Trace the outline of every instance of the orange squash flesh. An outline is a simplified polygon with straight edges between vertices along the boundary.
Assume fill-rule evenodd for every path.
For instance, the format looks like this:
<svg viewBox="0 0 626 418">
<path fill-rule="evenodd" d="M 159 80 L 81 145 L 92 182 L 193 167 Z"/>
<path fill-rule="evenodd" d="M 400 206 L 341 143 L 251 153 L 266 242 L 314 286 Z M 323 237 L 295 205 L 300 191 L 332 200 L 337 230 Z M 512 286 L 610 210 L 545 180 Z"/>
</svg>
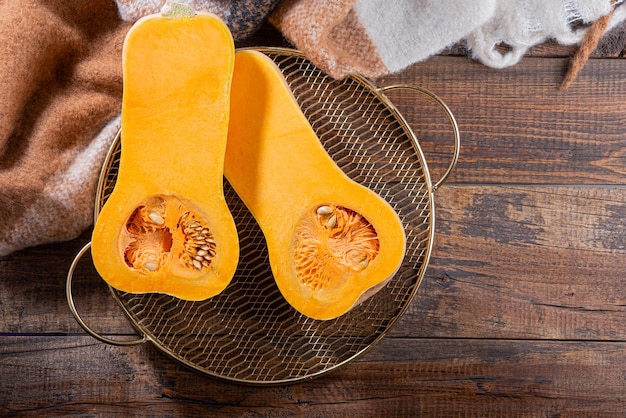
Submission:
<svg viewBox="0 0 626 418">
<path fill-rule="evenodd" d="M 266 239 L 273 275 L 282 294 L 295 309 L 312 318 L 325 320 L 338 317 L 380 290 L 399 268 L 405 252 L 405 235 L 401 221 L 390 205 L 375 193 L 349 179 L 327 154 L 294 98 L 280 71 L 270 58 L 257 51 L 245 50 L 237 52 L 231 92 L 231 113 L 224 171 L 226 178 L 250 210 L 260 226 Z"/>
<path fill-rule="evenodd" d="M 209 14 L 198 14 L 193 16 L 169 17 L 154 15 L 143 18 L 132 27 L 126 38 L 123 51 L 123 79 L 124 83 L 121 128 L 121 156 L 115 188 L 98 216 L 92 238 L 92 255 L 97 272 L 112 286 L 120 290 L 134 293 L 159 292 L 190 300 L 202 300 L 220 293 L 231 281 L 238 263 L 239 249 L 236 227 L 223 195 L 223 169 L 230 108 L 230 90 L 234 61 L 234 44 L 228 27 L 217 17 Z"/>
</svg>

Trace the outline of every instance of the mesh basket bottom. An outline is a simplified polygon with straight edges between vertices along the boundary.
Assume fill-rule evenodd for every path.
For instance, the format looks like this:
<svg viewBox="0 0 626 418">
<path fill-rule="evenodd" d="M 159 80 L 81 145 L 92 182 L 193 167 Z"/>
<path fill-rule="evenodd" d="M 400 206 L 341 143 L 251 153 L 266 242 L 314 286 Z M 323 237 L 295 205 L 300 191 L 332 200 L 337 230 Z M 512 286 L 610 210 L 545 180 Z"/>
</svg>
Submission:
<svg viewBox="0 0 626 418">
<path fill-rule="evenodd" d="M 239 233 L 241 259 L 233 281 L 223 293 L 207 301 L 191 302 L 160 294 L 128 294 L 111 289 L 113 294 L 139 332 L 150 337 L 156 346 L 182 363 L 208 375 L 245 383 L 284 383 L 319 375 L 345 364 L 363 353 L 386 334 L 408 306 L 419 286 L 427 265 L 432 241 L 432 195 L 423 155 L 411 131 L 390 102 L 366 80 L 354 76 L 340 81 L 332 80 L 296 51 L 281 49 L 260 49 L 277 63 L 301 108 L 330 156 L 349 177 L 376 192 L 391 204 L 403 221 L 407 242 L 405 258 L 399 271 L 380 292 L 341 317 L 327 321 L 317 321 L 299 314 L 282 297 L 272 276 L 263 234 L 247 209 L 226 181 L 225 196 L 234 216 Z M 96 208 L 101 208 L 115 186 L 121 150 L 118 138 L 103 168 Z"/>
</svg>

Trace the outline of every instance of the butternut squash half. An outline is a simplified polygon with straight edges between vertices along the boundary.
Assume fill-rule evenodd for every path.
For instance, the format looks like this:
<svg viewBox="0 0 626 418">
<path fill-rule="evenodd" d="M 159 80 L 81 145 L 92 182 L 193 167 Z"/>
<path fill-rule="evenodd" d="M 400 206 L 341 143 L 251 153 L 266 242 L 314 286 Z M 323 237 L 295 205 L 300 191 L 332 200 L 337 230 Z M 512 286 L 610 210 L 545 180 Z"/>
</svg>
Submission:
<svg viewBox="0 0 626 418">
<path fill-rule="evenodd" d="M 257 51 L 245 50 L 236 53 L 231 99 L 231 111 L 225 165 L 225 176 L 256 219 L 266 238 L 272 272 L 282 295 L 295 309 L 311 318 L 325 320 L 338 317 L 380 290 L 400 267 L 405 251 L 405 233 L 399 217 L 388 203 L 372 191 L 348 178 L 326 152 L 294 98 L 279 69 L 269 57 Z"/>
<path fill-rule="evenodd" d="M 184 15 L 151 15 L 140 20 L 129 30 L 123 49 L 123 94 L 121 128 L 121 157 L 115 187 L 96 220 L 92 240 L 92 255 L 95 267 L 104 280 L 119 290 L 136 293 L 159 292 L 190 300 L 202 300 L 220 293 L 231 281 L 237 266 L 239 254 L 238 236 L 232 216 L 225 202 L 223 190 L 223 169 L 230 108 L 230 91 L 234 62 L 234 44 L 229 29 L 218 17 L 208 14 Z"/>
</svg>

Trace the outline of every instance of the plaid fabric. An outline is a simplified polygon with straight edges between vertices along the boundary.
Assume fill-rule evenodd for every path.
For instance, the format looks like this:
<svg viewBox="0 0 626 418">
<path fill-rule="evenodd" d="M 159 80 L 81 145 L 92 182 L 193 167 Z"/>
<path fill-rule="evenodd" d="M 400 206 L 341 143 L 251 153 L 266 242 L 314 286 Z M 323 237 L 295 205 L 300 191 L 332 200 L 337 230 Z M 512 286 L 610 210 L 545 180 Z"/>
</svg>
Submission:
<svg viewBox="0 0 626 418">
<path fill-rule="evenodd" d="M 95 193 L 101 167 L 107 151 L 119 127 L 122 87 L 121 51 L 125 35 L 133 22 L 146 14 L 158 12 L 164 1 L 136 0 L 121 0 L 116 3 L 110 0 L 22 0 L 3 2 L 0 7 L 0 87 L 3 93 L 0 97 L 0 256 L 30 246 L 75 238 L 92 224 Z M 215 12 L 229 24 L 235 38 L 242 39 L 254 33 L 278 0 L 196 0 L 192 4 L 197 10 Z"/>
<path fill-rule="evenodd" d="M 284 0 L 269 19 L 296 47 L 304 52 L 318 66 L 334 77 L 339 78 L 355 73 L 375 78 L 400 71 L 414 63 L 425 59 L 456 43 L 465 42 L 473 57 L 489 67 L 501 68 L 516 64 L 530 47 L 550 39 L 566 44 L 577 44 L 581 41 L 589 25 L 611 11 L 611 0 L 469 0 L 461 2 L 454 0 L 395 0 L 391 2 L 383 0 Z M 611 17 L 608 29 L 613 28 L 626 18 L 626 7 L 621 4 Z M 505 43 L 511 48 L 505 53 L 496 47 Z"/>
</svg>

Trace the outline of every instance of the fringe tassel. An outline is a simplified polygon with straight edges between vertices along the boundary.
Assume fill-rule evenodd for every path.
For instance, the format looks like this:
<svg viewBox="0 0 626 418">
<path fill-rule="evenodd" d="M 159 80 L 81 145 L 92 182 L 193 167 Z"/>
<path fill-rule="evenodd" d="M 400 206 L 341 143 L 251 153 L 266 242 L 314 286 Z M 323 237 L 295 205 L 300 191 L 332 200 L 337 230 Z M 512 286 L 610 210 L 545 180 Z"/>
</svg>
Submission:
<svg viewBox="0 0 626 418">
<path fill-rule="evenodd" d="M 561 91 L 570 87 L 580 71 L 588 60 L 592 52 L 596 49 L 599 42 L 607 27 L 617 3 L 614 0 L 612 9 L 608 14 L 600 18 L 589 28 L 578 49 L 570 62 L 570 65 L 567 73 L 560 87 Z"/>
</svg>

